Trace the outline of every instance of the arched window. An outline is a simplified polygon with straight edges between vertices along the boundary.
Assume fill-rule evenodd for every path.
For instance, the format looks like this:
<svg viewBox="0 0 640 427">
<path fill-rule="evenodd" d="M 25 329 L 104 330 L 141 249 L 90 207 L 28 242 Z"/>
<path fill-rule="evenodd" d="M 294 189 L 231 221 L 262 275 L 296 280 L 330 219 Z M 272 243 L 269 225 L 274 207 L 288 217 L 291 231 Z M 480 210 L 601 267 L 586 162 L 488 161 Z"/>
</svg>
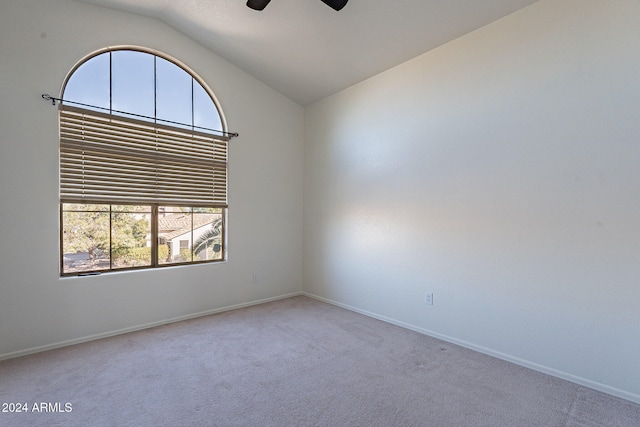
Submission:
<svg viewBox="0 0 640 427">
<path fill-rule="evenodd" d="M 201 79 L 174 60 L 155 52 L 127 48 L 101 51 L 83 61 L 72 70 L 65 84 L 60 105 L 60 186 L 61 226 L 61 275 L 94 274 L 107 271 L 217 261 L 225 259 L 225 221 L 227 206 L 227 145 L 229 139 L 219 107 Z"/>
</svg>

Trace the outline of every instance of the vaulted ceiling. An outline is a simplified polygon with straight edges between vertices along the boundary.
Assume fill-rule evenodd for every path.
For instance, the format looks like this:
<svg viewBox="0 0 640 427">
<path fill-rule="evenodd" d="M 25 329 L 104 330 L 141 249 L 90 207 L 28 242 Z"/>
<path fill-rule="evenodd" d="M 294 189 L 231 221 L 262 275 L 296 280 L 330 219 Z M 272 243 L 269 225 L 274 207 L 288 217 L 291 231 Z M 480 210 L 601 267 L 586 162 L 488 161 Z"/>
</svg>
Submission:
<svg viewBox="0 0 640 427">
<path fill-rule="evenodd" d="M 314 102 L 450 41 L 531 4 L 538 0 L 352 0 L 338 13 L 319 0 L 272 0 L 268 7 L 259 12 L 248 8 L 244 0 L 78 0 L 83 2 L 134 13 L 159 19 L 303 106 Z"/>
</svg>

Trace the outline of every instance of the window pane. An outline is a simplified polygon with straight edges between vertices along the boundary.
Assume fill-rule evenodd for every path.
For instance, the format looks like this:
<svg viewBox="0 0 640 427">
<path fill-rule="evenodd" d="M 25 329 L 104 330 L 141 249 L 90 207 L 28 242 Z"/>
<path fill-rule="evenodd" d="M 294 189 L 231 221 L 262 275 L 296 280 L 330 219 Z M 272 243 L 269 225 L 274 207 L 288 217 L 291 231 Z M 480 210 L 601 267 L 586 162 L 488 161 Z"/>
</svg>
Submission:
<svg viewBox="0 0 640 427">
<path fill-rule="evenodd" d="M 112 211 L 116 212 L 149 213 L 151 212 L 151 206 L 147 205 L 112 205 L 111 208 Z"/>
<path fill-rule="evenodd" d="M 169 61 L 158 57 L 156 60 L 156 113 L 158 119 L 166 120 L 183 124 L 191 128 L 192 122 L 192 77 L 181 68 Z"/>
<path fill-rule="evenodd" d="M 151 232 L 151 210 L 150 206 L 112 206 L 111 229 L 111 247 L 113 263 L 111 268 L 126 268 L 140 266 L 147 266 L 152 265 L 150 240 Z"/>
<path fill-rule="evenodd" d="M 159 264 L 185 263 L 193 261 L 216 260 L 222 260 L 222 250 L 223 236 L 222 229 L 223 225 L 222 221 L 223 215 L 222 209 L 216 208 L 164 207 L 159 208 L 158 228 L 159 246 Z"/>
<path fill-rule="evenodd" d="M 70 205 L 63 205 L 62 219 L 63 227 L 63 273 L 86 272 L 110 268 L 109 251 L 109 211 L 92 209 L 97 205 L 85 205 L 90 209 L 85 211 L 78 210 L 81 205 L 72 205 L 76 210 L 67 212 L 63 208 Z"/>
<path fill-rule="evenodd" d="M 108 52 L 96 56 L 83 63 L 72 75 L 69 79 L 64 90 L 63 99 L 99 107 L 103 109 L 83 106 L 85 108 L 100 111 L 108 110 L 110 105 L 110 68 L 109 53 Z M 69 105 L 76 105 L 69 102 Z"/>
<path fill-rule="evenodd" d="M 143 116 L 154 117 L 154 56 L 143 52 L 122 50 L 112 52 L 112 105 L 113 109 Z"/>
<path fill-rule="evenodd" d="M 194 242 L 193 247 L 194 261 L 201 261 L 218 259 L 222 259 L 223 229 L 223 219 L 221 209 L 200 209 L 193 214 L 194 218 L 193 236 Z"/>
<path fill-rule="evenodd" d="M 222 130 L 222 126 L 220 116 L 216 107 L 213 101 L 209 95 L 197 81 L 194 81 L 194 125 L 197 126 L 217 130 Z"/>
<path fill-rule="evenodd" d="M 222 208 L 202 207 L 194 207 L 192 209 L 194 213 L 222 213 Z"/>
<path fill-rule="evenodd" d="M 180 207 L 162 206 L 157 210 L 159 211 L 158 218 L 158 260 L 159 264 L 167 264 L 191 262 L 192 258 L 191 253 L 192 232 L 193 224 L 192 208 L 186 207 Z"/>
<path fill-rule="evenodd" d="M 109 212 L 109 205 L 99 204 L 92 204 L 70 203 L 63 203 L 63 210 L 69 212 L 73 211 L 80 212 L 87 212 L 91 211 L 98 212 Z"/>
</svg>

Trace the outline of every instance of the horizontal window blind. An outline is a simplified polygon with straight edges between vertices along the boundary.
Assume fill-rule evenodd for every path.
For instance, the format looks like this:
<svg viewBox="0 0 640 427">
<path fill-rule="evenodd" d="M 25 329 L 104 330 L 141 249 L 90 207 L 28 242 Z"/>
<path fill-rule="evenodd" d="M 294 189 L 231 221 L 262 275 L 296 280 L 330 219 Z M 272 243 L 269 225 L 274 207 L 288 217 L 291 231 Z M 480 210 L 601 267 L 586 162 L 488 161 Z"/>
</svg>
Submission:
<svg viewBox="0 0 640 427">
<path fill-rule="evenodd" d="M 200 205 L 227 207 L 227 162 L 228 138 L 217 135 L 102 113 L 86 109 L 60 105 L 60 197 L 63 202 L 150 203 L 196 206 Z"/>
</svg>

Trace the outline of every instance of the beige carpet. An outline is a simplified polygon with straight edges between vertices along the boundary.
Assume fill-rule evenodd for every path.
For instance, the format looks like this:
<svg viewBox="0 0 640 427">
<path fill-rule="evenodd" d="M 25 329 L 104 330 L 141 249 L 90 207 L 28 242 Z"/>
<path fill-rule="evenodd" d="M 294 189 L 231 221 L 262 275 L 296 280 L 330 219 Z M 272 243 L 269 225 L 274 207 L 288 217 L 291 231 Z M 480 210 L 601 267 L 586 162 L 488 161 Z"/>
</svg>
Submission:
<svg viewBox="0 0 640 427">
<path fill-rule="evenodd" d="M 595 391 L 305 297 L 298 297 L 0 362 L 0 402 L 27 404 L 27 413 L 0 413 L 1 426 L 420 426 L 640 426 L 640 406 Z"/>
</svg>

